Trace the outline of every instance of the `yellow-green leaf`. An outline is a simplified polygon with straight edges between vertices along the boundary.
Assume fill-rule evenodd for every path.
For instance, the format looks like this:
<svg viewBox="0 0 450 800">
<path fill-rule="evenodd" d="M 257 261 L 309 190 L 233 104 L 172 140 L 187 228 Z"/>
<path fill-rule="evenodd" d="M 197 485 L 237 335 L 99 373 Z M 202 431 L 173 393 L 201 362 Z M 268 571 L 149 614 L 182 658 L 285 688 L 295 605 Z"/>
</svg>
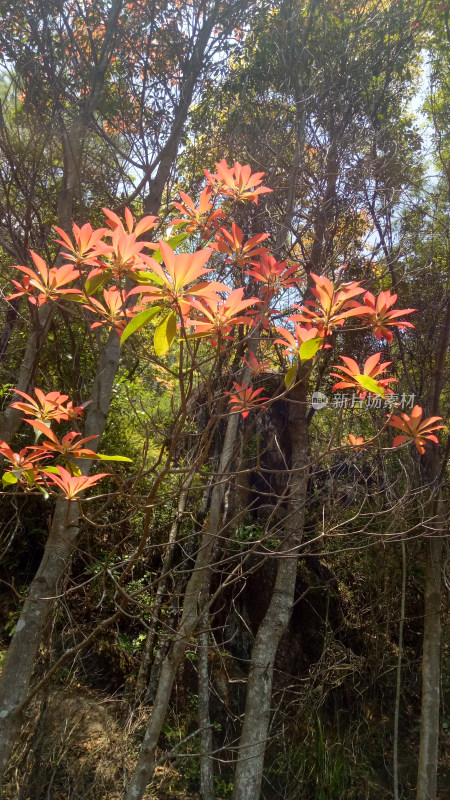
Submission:
<svg viewBox="0 0 450 800">
<path fill-rule="evenodd" d="M 383 397 L 385 396 L 385 393 L 383 387 L 379 386 L 376 380 L 369 376 L 360 374 L 354 376 L 357 382 L 366 390 Z"/>
<path fill-rule="evenodd" d="M 73 476 L 81 476 L 82 474 L 80 467 L 72 461 L 68 461 L 67 464 Z"/>
<path fill-rule="evenodd" d="M 319 337 L 308 340 L 302 343 L 299 350 L 300 358 L 302 362 L 309 360 L 313 358 L 317 352 L 323 340 Z"/>
<path fill-rule="evenodd" d="M 35 482 L 35 474 L 33 470 L 26 470 L 25 473 L 25 475 L 27 479 L 29 485 L 32 486 Z"/>
<path fill-rule="evenodd" d="M 127 325 L 124 330 L 121 339 L 121 344 L 123 344 L 129 336 L 147 324 L 161 309 L 158 305 L 149 309 L 147 309 L 137 314 L 133 318 Z"/>
<path fill-rule="evenodd" d="M 141 272 L 129 274 L 136 283 L 146 285 L 150 283 L 156 285 L 161 286 L 165 283 L 161 278 L 154 273 L 147 271 L 143 271 Z M 143 291 L 144 294 L 144 288 Z"/>
<path fill-rule="evenodd" d="M 159 326 L 155 329 L 154 342 L 155 352 L 157 356 L 163 356 L 168 352 L 176 334 L 176 315 L 172 310 Z"/>
<path fill-rule="evenodd" d="M 286 388 L 290 388 L 290 387 L 293 383 L 295 379 L 296 374 L 298 365 L 296 361 L 289 369 L 285 376 L 285 384 Z"/>
<path fill-rule="evenodd" d="M 109 455 L 97 453 L 96 458 L 105 461 L 128 462 L 133 463 L 132 459 L 124 456 L 116 455 Z"/>
<path fill-rule="evenodd" d="M 174 250 L 184 241 L 191 235 L 187 232 L 183 232 L 175 235 L 166 240 L 166 243 Z M 162 261 L 162 254 L 159 249 L 150 255 L 159 263 L 163 262 Z"/>
<path fill-rule="evenodd" d="M 103 271 L 105 272 L 98 273 L 91 278 L 86 281 L 85 285 L 84 290 L 87 295 L 91 295 L 95 293 L 98 289 L 106 284 L 111 278 L 111 274 L 109 270 Z"/>
<path fill-rule="evenodd" d="M 73 302 L 80 303 L 84 303 L 86 302 L 86 298 L 82 295 L 77 293 L 72 293 L 74 294 L 68 294 L 64 295 L 64 299 Z"/>
<path fill-rule="evenodd" d="M 4 487 L 8 485 L 12 485 L 17 483 L 18 482 L 18 478 L 13 475 L 9 472 L 5 472 L 2 477 L 2 483 Z"/>
</svg>

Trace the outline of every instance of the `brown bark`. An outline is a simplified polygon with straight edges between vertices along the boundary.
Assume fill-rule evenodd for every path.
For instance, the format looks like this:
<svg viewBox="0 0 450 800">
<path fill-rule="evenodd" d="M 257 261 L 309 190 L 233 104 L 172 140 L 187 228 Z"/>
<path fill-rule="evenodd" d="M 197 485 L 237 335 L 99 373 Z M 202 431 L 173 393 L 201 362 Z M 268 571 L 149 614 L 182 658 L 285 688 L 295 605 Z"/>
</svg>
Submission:
<svg viewBox="0 0 450 800">
<path fill-rule="evenodd" d="M 209 640 L 210 636 L 209 625 L 209 614 L 207 609 L 199 620 L 200 630 L 198 636 L 197 662 L 198 676 L 198 722 L 200 733 L 200 793 L 203 800 L 215 800 L 212 752 L 213 748 L 212 731 L 209 708 L 210 696 L 209 663 Z M 204 587 L 201 602 L 207 603 L 210 587 L 210 581 L 206 580 Z"/>
<path fill-rule="evenodd" d="M 426 542 L 424 624 L 422 664 L 422 694 L 420 747 L 417 786 L 417 800 L 435 800 L 436 796 L 439 737 L 440 726 L 439 721 L 440 701 L 441 649 L 441 582 L 443 537 L 437 532 L 437 536 L 433 536 Z"/>
<path fill-rule="evenodd" d="M 30 393 L 32 389 L 41 351 L 47 337 L 53 315 L 53 306 L 45 303 L 36 314 L 36 322 L 28 339 L 16 386 L 19 390 Z M 0 415 L 0 440 L 10 444 L 22 421 L 23 412 L 9 406 Z"/>
<path fill-rule="evenodd" d="M 299 370 L 303 379 L 295 386 L 290 395 L 289 432 L 291 448 L 291 472 L 288 484 L 288 509 L 283 540 L 278 557 L 276 580 L 269 607 L 259 627 L 253 647 L 247 689 L 245 714 L 241 735 L 235 777 L 233 799 L 238 800 L 258 800 L 261 787 L 265 752 L 270 719 L 274 663 L 280 640 L 289 623 L 293 605 L 297 570 L 297 550 L 303 534 L 309 456 L 306 405 L 308 371 L 303 367 Z M 285 214 L 277 235 L 277 246 L 281 247 L 287 238 L 288 230 L 294 214 L 297 182 L 302 168 L 306 119 L 304 110 L 299 102 L 297 108 L 297 139 L 294 160 L 292 166 Z M 321 265 L 322 247 L 326 234 L 329 212 L 333 203 L 338 170 L 335 151 L 330 149 L 327 161 L 327 186 L 322 208 L 316 220 L 310 263 L 317 271 Z"/>
<path fill-rule="evenodd" d="M 309 259 L 308 270 L 319 274 L 324 262 L 328 245 L 329 235 L 328 230 L 333 219 L 333 215 L 335 207 L 336 186 L 339 173 L 338 152 L 336 134 L 332 132 L 331 137 L 331 143 L 327 152 L 326 165 L 326 187 L 324 197 L 318 212 L 316 223 L 314 227 L 314 236 Z"/>
<path fill-rule="evenodd" d="M 432 492 L 430 513 L 432 521 L 433 534 L 425 542 L 424 632 L 423 637 L 422 672 L 422 694 L 419 757 L 417 784 L 417 800 L 435 800 L 436 796 L 440 722 L 441 639 L 442 629 L 441 622 L 442 564 L 443 538 L 446 532 L 446 504 L 439 484 L 441 467 L 438 447 L 429 442 L 424 458 L 425 474 L 432 487 Z M 431 415 L 439 415 L 440 396 L 444 386 L 446 357 L 450 340 L 450 297 L 447 301 L 446 314 L 436 348 L 429 397 L 428 410 Z"/>
<path fill-rule="evenodd" d="M 189 487 L 194 476 L 190 475 L 181 492 L 180 498 L 178 503 L 177 514 L 171 525 L 166 549 L 164 557 L 155 598 L 152 608 L 152 618 L 146 640 L 137 680 L 136 697 L 139 698 L 147 689 L 156 635 L 156 631 L 167 587 L 167 579 L 171 571 L 179 525 L 185 510 Z"/>
<path fill-rule="evenodd" d="M 40 566 L 31 584 L 28 597 L 24 605 L 8 650 L 0 679 L 0 780 L 5 768 L 21 725 L 21 715 L 18 711 L 28 694 L 34 665 L 42 638 L 43 631 L 52 611 L 59 584 L 69 564 L 78 536 L 79 506 L 76 502 L 68 502 L 62 498 L 57 501 L 51 529 Z M 102 434 L 106 424 L 112 388 L 117 369 L 119 354 L 119 337 L 113 330 L 100 360 L 92 394 L 92 403 L 88 408 L 85 427 L 86 435 Z M 79 467 L 84 475 L 89 473 L 92 461 L 82 461 Z M 96 450 L 100 439 L 92 440 L 92 449 Z"/>
<path fill-rule="evenodd" d="M 126 794 L 126 800 L 141 800 L 152 777 L 156 766 L 155 754 L 161 730 L 167 711 L 177 670 L 184 656 L 190 637 L 198 626 L 200 617 L 204 610 L 199 607 L 203 587 L 208 577 L 217 536 L 221 528 L 223 503 L 236 443 L 239 420 L 238 415 L 231 415 L 228 420 L 224 443 L 220 459 L 217 480 L 212 491 L 209 520 L 202 536 L 196 558 L 195 565 L 188 581 L 184 599 L 182 617 L 171 648 L 163 663 L 152 711 L 141 747 L 137 764 Z"/>
<path fill-rule="evenodd" d="M 292 454 L 291 474 L 288 487 L 289 497 L 284 539 L 279 551 L 275 584 L 268 610 L 259 627 L 253 648 L 247 688 L 246 706 L 234 783 L 234 800 L 259 800 L 262 780 L 264 759 L 270 719 L 274 664 L 279 643 L 288 626 L 293 606 L 297 572 L 297 554 L 303 533 L 309 460 L 308 430 L 306 412 L 307 375 L 295 388 L 290 396 L 291 404 L 289 419 L 289 432 Z"/>
</svg>

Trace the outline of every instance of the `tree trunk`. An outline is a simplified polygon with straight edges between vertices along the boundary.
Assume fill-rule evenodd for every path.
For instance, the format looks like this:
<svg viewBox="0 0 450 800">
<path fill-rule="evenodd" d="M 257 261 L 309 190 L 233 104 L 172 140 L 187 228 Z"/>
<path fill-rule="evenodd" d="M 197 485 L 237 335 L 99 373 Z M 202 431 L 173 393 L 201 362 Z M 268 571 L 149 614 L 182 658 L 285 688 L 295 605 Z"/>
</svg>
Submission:
<svg viewBox="0 0 450 800">
<path fill-rule="evenodd" d="M 330 238 L 329 230 L 330 224 L 333 220 L 336 200 L 336 187 L 339 174 L 339 169 L 337 139 L 336 132 L 331 132 L 331 142 L 327 153 L 326 164 L 326 187 L 323 201 L 318 211 L 316 223 L 314 227 L 314 236 L 309 259 L 308 270 L 320 274 L 320 271 L 325 261 Z"/>
<path fill-rule="evenodd" d="M 179 500 L 177 510 L 177 514 L 171 526 L 158 584 L 154 603 L 152 607 L 152 617 L 149 630 L 146 639 L 142 658 L 138 675 L 136 691 L 136 697 L 140 698 L 147 689 L 153 655 L 153 651 L 160 614 L 166 592 L 167 585 L 167 581 L 172 565 L 179 525 L 185 510 L 188 495 L 188 491 L 193 479 L 192 473 L 183 486 Z"/>
<path fill-rule="evenodd" d="M 162 635 L 162 629 L 159 636 L 160 641 L 150 671 L 144 702 L 152 705 L 156 696 L 163 663 L 171 647 L 171 639 L 169 635 Z M 164 624 L 165 631 L 175 631 L 179 621 L 179 611 L 178 598 L 183 597 L 188 579 L 182 570 L 175 578 L 170 604 L 166 612 L 167 617 Z M 212 487 L 209 483 L 203 493 L 201 504 L 200 517 L 204 520 L 206 516 Z M 195 551 L 191 544 L 189 548 L 191 552 L 184 546 L 185 557 L 190 558 L 194 555 Z M 164 597 L 161 593 L 158 608 L 160 613 Z M 148 633 L 153 636 L 153 642 L 157 636 L 154 628 Z M 197 533 L 201 532 L 202 528 L 198 526 Z M 176 519 L 173 524 L 179 527 Z M 166 585 L 168 576 L 167 574 L 164 581 Z M 158 602 L 158 596 L 155 600 L 155 607 Z M 220 453 L 217 449 L 216 459 Z"/>
<path fill-rule="evenodd" d="M 203 800 L 214 800 L 214 785 L 212 751 L 212 732 L 209 709 L 210 693 L 209 668 L 209 640 L 210 636 L 209 625 L 209 614 L 206 610 L 199 620 L 200 631 L 198 635 L 198 656 L 197 660 L 198 668 L 198 721 L 200 732 L 200 793 Z M 203 593 L 205 602 L 207 602 L 211 580 L 207 580 Z"/>
<path fill-rule="evenodd" d="M 29 393 L 32 389 L 41 351 L 47 337 L 54 311 L 52 304 L 43 304 L 36 314 L 36 322 L 29 337 L 20 369 L 16 386 L 19 390 Z M 21 410 L 9 406 L 0 415 L 0 440 L 10 444 L 21 423 L 23 414 Z"/>
<path fill-rule="evenodd" d="M 171 132 L 158 158 L 159 164 L 155 177 L 150 181 L 150 194 L 144 198 L 143 211 L 148 214 L 154 214 L 159 211 L 162 195 L 173 165 L 177 155 L 180 138 L 187 118 L 195 87 L 204 66 L 204 60 L 206 49 L 216 21 L 220 5 L 217 0 L 213 8 L 204 23 L 200 31 L 191 56 L 184 69 L 184 78 L 181 93 L 180 101 L 177 108 Z M 155 211 L 153 199 L 156 195 L 160 198 Z M 148 177 L 144 178 L 138 189 L 147 183 Z"/>
<path fill-rule="evenodd" d="M 126 800 L 141 800 L 152 777 L 156 766 L 155 753 L 161 731 L 166 715 L 177 670 L 184 656 L 190 637 L 198 626 L 200 615 L 205 611 L 198 608 L 204 583 L 208 575 L 218 534 L 221 529 L 223 502 L 237 438 L 239 419 L 237 414 L 229 416 L 219 467 L 217 479 L 212 492 L 209 522 L 202 536 L 194 567 L 190 576 L 185 593 L 182 616 L 171 650 L 164 660 L 152 711 L 139 755 L 138 761 L 126 794 Z"/>
<path fill-rule="evenodd" d="M 393 788 L 394 800 L 399 800 L 399 770 L 398 753 L 400 712 L 401 698 L 402 661 L 403 647 L 403 637 L 405 616 L 406 596 L 407 564 L 405 539 L 401 541 L 402 563 L 402 584 L 400 610 L 400 615 L 398 641 L 397 667 L 396 676 L 396 689 L 394 715 L 393 750 Z"/>
<path fill-rule="evenodd" d="M 259 800 L 262 780 L 264 759 L 270 719 L 274 663 L 279 643 L 288 626 L 293 606 L 297 572 L 297 553 L 303 534 L 309 461 L 309 445 L 306 412 L 306 399 L 307 379 L 297 385 L 290 396 L 292 401 L 289 418 L 289 433 L 292 450 L 291 476 L 289 482 L 289 498 L 284 540 L 279 550 L 276 580 L 269 607 L 259 627 L 252 652 L 248 682 L 244 721 L 240 740 L 233 795 L 234 800 Z"/>
<path fill-rule="evenodd" d="M 424 457 L 425 472 L 431 480 L 434 491 L 430 504 L 431 521 L 427 525 L 427 529 L 432 528 L 432 533 L 425 538 L 425 577 L 424 600 L 424 619 L 422 665 L 422 692 L 419 758 L 417 784 L 417 800 L 436 800 L 438 752 L 440 725 L 441 640 L 441 632 L 442 554 L 446 523 L 445 503 L 441 488 L 437 483 L 439 479 L 440 465 L 438 449 L 436 445 L 430 445 Z"/>
<path fill-rule="evenodd" d="M 39 649 L 44 628 L 52 611 L 59 584 L 69 564 L 78 536 L 79 508 L 77 501 L 68 502 L 62 498 L 57 500 L 51 529 L 41 563 L 30 587 L 29 595 L 25 603 L 10 644 L 0 679 L 0 779 L 3 774 L 20 727 L 22 706 L 28 695 L 33 668 Z M 100 361 L 92 394 L 92 402 L 87 411 L 85 429 L 85 435 L 99 434 L 99 438 L 91 442 L 91 448 L 96 450 L 106 424 L 112 388 L 117 369 L 120 347 L 118 334 L 112 330 Z M 82 460 L 79 465 L 83 474 L 89 474 L 92 462 Z"/>
<path fill-rule="evenodd" d="M 441 655 L 441 577 L 443 540 L 440 535 L 430 537 L 425 543 L 426 555 L 424 622 L 422 666 L 422 694 L 420 744 L 417 787 L 417 800 L 435 800 L 436 794 L 439 733 Z"/>
<path fill-rule="evenodd" d="M 49 617 L 61 575 L 67 566 L 78 532 L 78 512 L 77 503 L 61 499 L 57 503 L 54 515 L 52 528 L 40 567 L 31 585 L 28 597 L 16 626 L 3 668 L 0 683 L 0 781 L 6 767 L 20 728 L 21 720 L 20 706 L 27 696 L 35 660 L 42 638 L 43 629 Z"/>
<path fill-rule="evenodd" d="M 441 628 L 441 603 L 443 538 L 447 529 L 447 510 L 440 483 L 441 466 L 438 446 L 429 442 L 424 459 L 425 473 L 432 487 L 431 512 L 434 534 L 425 541 L 426 550 L 424 602 L 424 624 L 422 666 L 422 695 L 419 758 L 417 784 L 417 800 L 435 800 L 436 796 L 438 755 L 440 724 Z M 450 298 L 447 298 L 446 313 L 436 348 L 430 387 L 428 409 L 430 414 L 438 416 L 441 395 L 444 385 L 446 360 L 450 339 Z"/>
</svg>

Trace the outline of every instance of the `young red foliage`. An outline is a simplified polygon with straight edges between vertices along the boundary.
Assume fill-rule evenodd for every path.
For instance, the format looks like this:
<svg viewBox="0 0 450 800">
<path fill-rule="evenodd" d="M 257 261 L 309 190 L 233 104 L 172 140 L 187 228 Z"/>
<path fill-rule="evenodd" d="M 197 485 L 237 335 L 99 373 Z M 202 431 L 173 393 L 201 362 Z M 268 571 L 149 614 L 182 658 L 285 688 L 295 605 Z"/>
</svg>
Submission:
<svg viewBox="0 0 450 800">
<path fill-rule="evenodd" d="M 129 234 L 133 234 L 136 238 L 140 235 L 157 226 L 158 222 L 158 218 L 152 214 L 144 217 L 135 225 L 133 216 L 129 208 L 125 207 L 125 218 L 126 228 L 122 221 L 115 212 L 103 207 L 101 208 L 106 218 L 107 223 L 112 230 L 117 230 L 125 235 Z"/>
<path fill-rule="evenodd" d="M 110 474 L 108 473 L 102 473 L 92 476 L 74 476 L 62 466 L 57 466 L 59 475 L 42 470 L 42 474 L 53 484 L 61 488 L 67 499 L 71 500 L 82 492 L 98 483 L 103 478 Z"/>
<path fill-rule="evenodd" d="M 293 306 L 303 313 L 292 315 L 289 319 L 296 322 L 310 323 L 319 328 L 324 334 L 328 334 L 332 329 L 342 326 L 347 318 L 367 313 L 367 309 L 363 306 L 359 306 L 351 302 L 352 298 L 364 292 L 357 281 L 344 285 L 337 289 L 327 277 L 310 273 L 315 283 L 315 288 L 310 289 L 316 300 L 307 300 L 303 306 Z"/>
<path fill-rule="evenodd" d="M 271 364 L 269 361 L 259 362 L 256 356 L 253 352 L 250 352 L 249 361 L 244 358 L 241 359 L 245 365 L 249 368 L 252 375 L 254 376 L 265 373 L 270 368 Z"/>
<path fill-rule="evenodd" d="M 187 219 L 179 218 L 173 220 L 172 225 L 181 225 L 186 226 L 186 232 L 194 232 L 200 229 L 203 233 L 203 238 L 209 238 L 218 222 L 219 219 L 226 216 L 222 210 L 213 208 L 213 204 L 210 200 L 211 196 L 211 187 L 206 187 L 202 192 L 199 199 L 199 204 L 196 208 L 194 202 L 189 195 L 180 190 L 180 195 L 183 203 L 173 202 L 173 206 L 188 218 Z"/>
<path fill-rule="evenodd" d="M 82 446 L 87 442 L 97 438 L 97 435 L 80 438 L 81 434 L 71 431 L 64 435 L 60 441 L 51 429 L 39 420 L 26 420 L 33 428 L 43 434 L 47 437 L 37 449 L 48 454 L 59 454 L 63 456 L 65 460 L 71 460 L 81 458 L 97 459 L 97 455 L 95 452 Z"/>
<path fill-rule="evenodd" d="M 410 416 L 405 413 L 401 413 L 401 416 L 395 415 L 389 419 L 388 424 L 403 431 L 403 435 L 396 436 L 393 441 L 393 446 L 396 447 L 407 441 L 413 441 L 419 453 L 423 455 L 425 451 L 426 440 L 438 443 L 438 438 L 430 432 L 436 430 L 443 429 L 445 425 L 436 425 L 443 417 L 435 416 L 423 420 L 423 409 L 417 405 L 412 409 Z"/>
<path fill-rule="evenodd" d="M 27 296 L 30 303 L 40 306 L 48 302 L 57 300 L 60 295 L 68 295 L 81 294 L 80 290 L 72 288 L 68 289 L 61 288 L 79 277 L 80 272 L 74 269 L 72 265 L 68 264 L 61 267 L 53 267 L 49 269 L 42 258 L 37 254 L 30 250 L 31 255 L 37 269 L 37 272 L 25 266 L 17 265 L 14 268 L 19 270 L 27 276 L 23 285 L 13 279 L 13 282 L 18 291 L 11 295 L 6 299 L 10 300 L 22 296 Z M 37 298 L 31 293 L 31 287 L 37 289 L 38 293 Z"/>
<path fill-rule="evenodd" d="M 258 298 L 254 297 L 243 300 L 244 288 L 234 289 L 224 301 L 217 294 L 213 297 L 204 298 L 200 301 L 194 299 L 190 299 L 190 305 L 203 315 L 198 319 L 187 319 L 185 324 L 195 326 L 195 334 L 213 333 L 217 336 L 225 336 L 236 324 L 253 325 L 253 319 L 249 316 L 239 316 L 244 309 L 261 302 Z"/>
<path fill-rule="evenodd" d="M 51 392 L 46 395 L 39 388 L 35 388 L 34 391 L 37 401 L 26 393 L 16 389 L 15 393 L 26 399 L 29 402 L 16 401 L 10 405 L 12 408 L 16 408 L 44 422 L 54 420 L 58 422 L 72 418 L 78 417 L 83 411 L 85 406 L 74 407 L 71 401 L 64 405 L 69 397 L 56 391 Z"/>
<path fill-rule="evenodd" d="M 281 290 L 298 285 L 304 279 L 295 276 L 299 268 L 298 266 L 286 267 L 286 262 L 279 262 L 271 255 L 264 253 L 261 256 L 261 263 L 257 263 L 253 270 L 246 270 L 246 274 L 250 275 L 259 282 L 263 284 L 263 292 L 271 297 Z"/>
<path fill-rule="evenodd" d="M 114 286 L 109 289 L 104 289 L 103 293 L 105 305 L 93 297 L 89 297 L 89 304 L 83 304 L 83 306 L 102 318 L 102 319 L 91 324 L 92 329 L 105 325 L 112 327 L 121 335 L 126 325 L 130 320 L 134 314 L 141 310 L 141 306 L 127 307 L 126 304 L 127 295 Z"/>
<path fill-rule="evenodd" d="M 229 402 L 231 406 L 232 413 L 241 413 L 244 420 L 254 408 L 266 408 L 264 401 L 270 399 L 267 397 L 259 397 L 260 393 L 264 391 L 264 387 L 254 390 L 246 384 L 241 385 L 233 381 L 234 388 L 235 386 L 234 392 L 226 392 L 225 394 L 230 396 Z"/>
<path fill-rule="evenodd" d="M 398 380 L 394 378 L 388 378 L 378 379 L 378 376 L 384 372 L 391 363 L 390 361 L 379 364 L 380 358 L 382 354 L 379 352 L 369 357 L 366 361 L 362 373 L 356 361 L 348 357 L 340 356 L 347 366 L 337 365 L 333 365 L 333 367 L 340 370 L 347 376 L 343 381 L 341 380 L 333 386 L 333 391 L 343 388 L 352 388 L 364 398 L 368 391 L 374 393 L 378 393 L 383 396 L 393 392 L 387 385 Z M 373 390 L 364 385 L 364 377 L 370 378 L 374 381 Z M 340 374 L 331 372 L 329 376 L 340 378 L 344 377 Z"/>
<path fill-rule="evenodd" d="M 342 444 L 356 448 L 360 448 L 366 445 L 364 438 L 361 436 L 358 437 L 350 433 L 349 433 L 346 440 L 345 438 L 342 442 Z"/>
<path fill-rule="evenodd" d="M 102 228 L 94 230 L 89 222 L 85 224 L 80 228 L 73 222 L 73 234 L 75 241 L 75 246 L 72 242 L 70 238 L 64 230 L 56 226 L 54 228 L 61 238 L 55 240 L 70 252 L 63 251 L 62 256 L 75 264 L 79 268 L 86 266 L 99 266 L 99 256 L 103 255 L 109 249 L 102 239 L 108 232 L 108 228 Z"/>
<path fill-rule="evenodd" d="M 392 327 L 398 327 L 399 329 L 410 328 L 414 328 L 414 325 L 408 321 L 398 320 L 402 315 L 413 313 L 417 309 L 388 310 L 393 306 L 397 299 L 397 294 L 391 295 L 390 291 L 382 291 L 376 298 L 370 292 L 366 292 L 364 296 L 364 302 L 367 308 L 367 313 L 368 320 L 376 337 L 380 340 L 384 338 L 390 343 L 393 339 L 393 333 L 387 328 Z"/>
<path fill-rule="evenodd" d="M 241 267 L 251 264 L 259 266 L 259 262 L 252 260 L 256 257 L 267 253 L 267 248 L 262 248 L 256 247 L 259 243 L 269 238 L 269 234 L 258 234 L 243 243 L 243 230 L 232 222 L 232 232 L 221 227 L 216 235 L 216 242 L 211 245 L 211 248 L 227 255 L 227 261 L 236 264 Z"/>
<path fill-rule="evenodd" d="M 252 175 L 250 165 L 243 166 L 239 162 L 235 162 L 234 167 L 229 168 L 224 158 L 222 161 L 216 164 L 217 174 L 212 175 L 205 168 L 204 173 L 212 189 L 229 197 L 238 201 L 244 202 L 249 200 L 258 205 L 258 195 L 274 191 L 261 185 L 264 172 L 256 173 Z"/>
<path fill-rule="evenodd" d="M 305 342 L 311 339 L 315 339 L 321 337 L 321 334 L 318 328 L 307 326 L 301 326 L 295 323 L 294 330 L 294 334 L 285 328 L 276 326 L 277 333 L 283 338 L 274 339 L 274 344 L 280 344 L 284 347 L 283 354 L 300 358 L 300 348 Z"/>
<path fill-rule="evenodd" d="M 155 274 L 161 285 L 145 284 L 134 287 L 127 295 L 143 294 L 142 303 L 158 301 L 166 304 L 175 310 L 180 309 L 184 317 L 187 313 L 191 304 L 191 297 L 200 298 L 215 298 L 217 291 L 229 291 L 229 287 L 224 284 L 213 281 L 199 283 L 195 283 L 198 279 L 211 272 L 211 268 L 205 269 L 204 264 L 209 260 L 211 253 L 211 248 L 200 250 L 192 254 L 184 253 L 176 254 L 166 242 L 160 241 L 159 246 L 163 258 L 165 269 L 154 259 L 150 257 L 145 258 L 146 267 Z"/>
<path fill-rule="evenodd" d="M 4 441 L 0 441 L 0 454 L 10 462 L 13 468 L 8 471 L 20 480 L 22 473 L 29 471 L 34 471 L 38 462 L 50 456 L 49 452 L 37 447 L 26 447 L 22 449 L 17 453 L 13 452 L 12 448 Z"/>
</svg>

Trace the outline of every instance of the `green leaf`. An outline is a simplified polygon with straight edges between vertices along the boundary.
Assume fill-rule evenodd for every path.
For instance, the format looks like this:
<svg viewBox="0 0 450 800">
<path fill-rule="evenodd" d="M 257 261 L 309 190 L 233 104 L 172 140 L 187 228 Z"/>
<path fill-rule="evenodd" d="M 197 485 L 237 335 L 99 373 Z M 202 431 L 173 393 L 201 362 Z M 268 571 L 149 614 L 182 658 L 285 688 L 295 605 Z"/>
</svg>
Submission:
<svg viewBox="0 0 450 800">
<path fill-rule="evenodd" d="M 98 289 L 106 284 L 110 280 L 111 276 L 110 272 L 109 270 L 95 275 L 92 278 L 87 280 L 85 284 L 84 290 L 87 295 L 91 295 L 95 293 Z"/>
<path fill-rule="evenodd" d="M 146 324 L 161 310 L 162 307 L 156 306 L 149 309 L 147 309 L 135 315 L 132 320 L 128 323 L 123 332 L 121 339 L 121 345 L 133 333 L 141 328 Z"/>
<path fill-rule="evenodd" d="M 132 459 L 124 456 L 116 455 L 109 455 L 97 453 L 95 458 L 105 461 L 128 462 L 133 463 Z"/>
<path fill-rule="evenodd" d="M 130 274 L 130 276 L 136 283 L 141 284 L 147 285 L 150 283 L 160 286 L 164 285 L 164 281 L 160 277 L 153 273 L 148 271 L 139 272 Z"/>
<path fill-rule="evenodd" d="M 84 295 L 73 293 L 75 294 L 70 294 L 64 295 L 64 299 L 73 302 L 82 303 L 86 302 L 86 298 L 82 296 Z"/>
<path fill-rule="evenodd" d="M 32 486 L 35 482 L 35 474 L 33 470 L 26 470 L 25 473 L 25 475 L 27 479 L 29 485 Z"/>
<path fill-rule="evenodd" d="M 377 382 L 374 378 L 364 375 L 360 374 L 354 376 L 357 382 L 365 389 L 384 398 L 385 394 L 383 387 L 379 386 Z"/>
<path fill-rule="evenodd" d="M 318 337 L 305 341 L 301 346 L 299 351 L 301 362 L 307 361 L 313 358 L 321 345 L 322 341 L 321 337 Z"/>
<path fill-rule="evenodd" d="M 4 487 L 15 484 L 18 482 L 18 478 L 13 475 L 9 472 L 5 472 L 2 477 L 2 483 Z"/>
<path fill-rule="evenodd" d="M 294 382 L 297 370 L 298 362 L 296 361 L 291 366 L 286 374 L 284 379 L 286 388 L 290 388 L 290 387 L 293 383 Z"/>
<path fill-rule="evenodd" d="M 59 475 L 60 474 L 58 468 L 53 466 L 45 466 L 45 471 L 50 473 Z"/>
<path fill-rule="evenodd" d="M 176 322 L 177 318 L 175 313 L 171 311 L 161 324 L 156 328 L 154 336 L 154 342 L 155 352 L 157 356 L 163 356 L 168 352 L 176 334 Z"/>
<path fill-rule="evenodd" d="M 67 464 L 68 467 L 72 473 L 73 476 L 81 476 L 82 474 L 80 467 L 72 461 L 68 461 Z"/>
<path fill-rule="evenodd" d="M 166 242 L 172 249 L 175 249 L 184 241 L 191 235 L 187 232 L 183 232 L 169 238 Z M 162 262 L 162 253 L 158 248 L 152 255 L 153 258 L 160 263 Z"/>
<path fill-rule="evenodd" d="M 202 332 L 198 333 L 186 334 L 185 338 L 188 340 L 193 340 L 197 339 L 210 337 L 210 332 Z"/>
</svg>

